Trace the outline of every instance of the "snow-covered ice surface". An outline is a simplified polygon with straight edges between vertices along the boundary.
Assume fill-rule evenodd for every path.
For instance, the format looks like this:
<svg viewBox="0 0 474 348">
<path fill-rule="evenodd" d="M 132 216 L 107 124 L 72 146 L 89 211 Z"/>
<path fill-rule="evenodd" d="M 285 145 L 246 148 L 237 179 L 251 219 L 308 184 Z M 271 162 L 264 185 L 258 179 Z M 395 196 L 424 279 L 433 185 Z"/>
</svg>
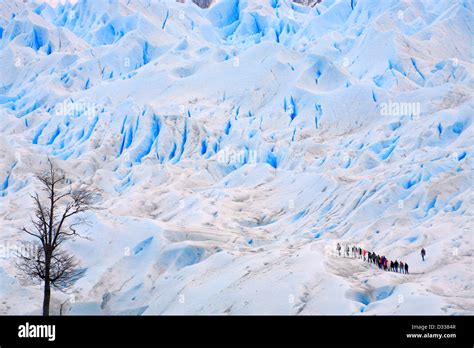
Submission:
<svg viewBox="0 0 474 348">
<path fill-rule="evenodd" d="M 69 293 L 53 292 L 52 313 L 74 314 L 474 314 L 473 235 L 473 3 L 468 0 L 326 0 L 306 7 L 287 0 L 216 0 L 206 9 L 191 2 L 140 0 L 79 0 L 54 7 L 43 1 L 4 0 L 0 2 L 0 228 L 0 314 L 39 314 L 42 302 L 42 288 L 18 280 L 10 250 L 26 237 L 17 230 L 27 222 L 32 206 L 30 196 L 39 186 L 33 174 L 43 169 L 49 155 L 76 181 L 84 181 L 98 193 L 97 210 L 87 213 L 88 224 L 80 228 L 81 237 L 65 245 L 80 259 L 85 272 Z M 410 265 L 411 275 L 385 273 L 359 260 L 334 257 L 334 247 L 337 242 L 359 245 Z M 428 258 L 422 263 L 419 253 L 424 246 Z"/>
</svg>

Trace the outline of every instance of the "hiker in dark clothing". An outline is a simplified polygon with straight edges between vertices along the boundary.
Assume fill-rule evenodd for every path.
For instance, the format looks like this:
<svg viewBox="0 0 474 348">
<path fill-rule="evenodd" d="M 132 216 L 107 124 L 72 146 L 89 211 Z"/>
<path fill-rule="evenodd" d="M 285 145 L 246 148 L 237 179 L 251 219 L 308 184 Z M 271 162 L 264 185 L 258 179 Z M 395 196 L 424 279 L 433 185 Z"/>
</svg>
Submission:
<svg viewBox="0 0 474 348">
<path fill-rule="evenodd" d="M 422 260 L 425 261 L 425 258 L 426 252 L 424 248 L 422 248 L 421 252 Z"/>
<path fill-rule="evenodd" d="M 394 271 L 394 265 L 393 261 L 390 261 L 390 271 Z"/>
<path fill-rule="evenodd" d="M 398 274 L 398 269 L 399 265 L 398 261 L 395 261 L 394 264 L 395 272 L 397 272 Z"/>
<path fill-rule="evenodd" d="M 349 252 L 350 250 L 348 245 L 346 248 L 346 253 L 348 258 L 349 256 Z"/>
<path fill-rule="evenodd" d="M 341 246 L 338 242 L 336 248 L 337 250 L 340 257 L 341 255 Z"/>
<path fill-rule="evenodd" d="M 358 253 L 359 251 L 359 259 L 363 258 L 362 257 L 362 250 L 359 246 Z"/>
<path fill-rule="evenodd" d="M 408 274 L 409 274 L 408 269 L 408 265 L 409 264 L 405 263 L 405 273 Z"/>
<path fill-rule="evenodd" d="M 400 263 L 400 273 L 404 273 L 404 264 L 401 260 Z"/>
</svg>

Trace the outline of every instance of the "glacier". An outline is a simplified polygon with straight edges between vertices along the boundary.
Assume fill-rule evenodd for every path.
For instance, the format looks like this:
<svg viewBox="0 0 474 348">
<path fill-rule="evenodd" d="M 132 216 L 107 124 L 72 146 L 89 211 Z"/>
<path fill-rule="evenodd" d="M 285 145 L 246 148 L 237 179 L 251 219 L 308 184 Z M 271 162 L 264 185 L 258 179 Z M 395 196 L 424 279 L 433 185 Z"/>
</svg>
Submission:
<svg viewBox="0 0 474 348">
<path fill-rule="evenodd" d="M 83 182 L 95 191 L 97 209 L 83 214 L 88 223 L 79 226 L 81 237 L 70 241 L 64 246 L 81 260 L 81 275 L 70 292 L 52 292 L 51 314 L 117 314 L 140 315 L 171 314 L 312 314 L 377 315 L 436 314 L 459 315 L 474 314 L 473 231 L 473 39 L 473 2 L 466 0 L 324 0 L 320 1 L 262 0 L 127 0 L 27 1 L 0 1 L 0 314 L 41 314 L 42 288 L 19 279 L 14 263 L 16 247 L 27 237 L 19 232 L 33 210 L 30 195 L 40 188 L 34 174 L 42 170 L 51 157 L 74 182 Z M 357 245 L 409 263 L 410 275 L 382 271 L 356 259 L 336 256 L 335 244 Z M 421 262 L 420 248 L 427 249 L 426 262 Z"/>
</svg>

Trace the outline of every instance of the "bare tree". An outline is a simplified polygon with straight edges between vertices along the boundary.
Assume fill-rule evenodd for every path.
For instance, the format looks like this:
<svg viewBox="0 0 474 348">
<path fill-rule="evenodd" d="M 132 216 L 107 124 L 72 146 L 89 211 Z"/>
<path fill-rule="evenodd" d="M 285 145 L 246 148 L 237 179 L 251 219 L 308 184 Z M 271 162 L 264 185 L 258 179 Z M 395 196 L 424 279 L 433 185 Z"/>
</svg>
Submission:
<svg viewBox="0 0 474 348">
<path fill-rule="evenodd" d="M 75 227 L 85 221 L 77 219 L 75 223 L 69 223 L 72 217 L 91 209 L 92 193 L 88 189 L 80 188 L 73 190 L 71 185 L 66 185 L 67 181 L 65 174 L 54 165 L 52 161 L 48 159 L 49 168 L 45 173 L 36 175 L 42 186 L 44 199 L 37 193 L 31 196 L 34 201 L 34 215 L 31 219 L 31 227 L 23 227 L 21 231 L 37 239 L 20 256 L 18 267 L 27 277 L 44 283 L 43 315 L 48 317 L 50 304 L 51 288 L 66 289 L 72 285 L 79 274 L 78 263 L 75 258 L 61 247 L 63 242 L 77 235 Z"/>
</svg>

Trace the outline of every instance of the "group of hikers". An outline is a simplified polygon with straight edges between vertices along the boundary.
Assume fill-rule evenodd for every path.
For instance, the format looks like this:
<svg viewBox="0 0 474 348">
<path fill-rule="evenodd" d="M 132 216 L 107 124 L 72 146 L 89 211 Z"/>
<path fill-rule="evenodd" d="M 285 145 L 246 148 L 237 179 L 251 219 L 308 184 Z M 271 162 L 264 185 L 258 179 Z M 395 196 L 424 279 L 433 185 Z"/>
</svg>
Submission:
<svg viewBox="0 0 474 348">
<path fill-rule="evenodd" d="M 376 265 L 381 269 L 386 271 L 390 271 L 400 273 L 409 274 L 409 267 L 407 263 L 402 261 L 394 260 L 396 261 L 388 260 L 385 256 L 381 256 L 373 252 L 367 251 L 355 245 L 351 248 L 347 245 L 345 249 L 345 254 L 348 258 L 352 252 L 352 257 L 362 259 L 368 263 L 372 263 Z M 426 250 L 422 247 L 421 254 L 423 262 L 426 254 Z M 342 248 L 338 242 L 336 248 L 340 257 Z"/>
</svg>

